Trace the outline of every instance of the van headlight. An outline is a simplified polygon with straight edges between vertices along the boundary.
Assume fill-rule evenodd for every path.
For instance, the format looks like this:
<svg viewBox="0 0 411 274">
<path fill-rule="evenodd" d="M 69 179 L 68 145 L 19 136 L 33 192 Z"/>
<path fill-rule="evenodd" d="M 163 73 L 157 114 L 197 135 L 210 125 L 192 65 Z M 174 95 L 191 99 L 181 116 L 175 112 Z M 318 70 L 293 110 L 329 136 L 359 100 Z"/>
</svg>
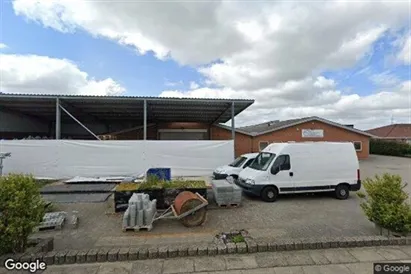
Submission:
<svg viewBox="0 0 411 274">
<path fill-rule="evenodd" d="M 247 179 L 246 182 L 246 183 L 251 185 L 255 185 L 255 181 L 251 179 Z"/>
</svg>

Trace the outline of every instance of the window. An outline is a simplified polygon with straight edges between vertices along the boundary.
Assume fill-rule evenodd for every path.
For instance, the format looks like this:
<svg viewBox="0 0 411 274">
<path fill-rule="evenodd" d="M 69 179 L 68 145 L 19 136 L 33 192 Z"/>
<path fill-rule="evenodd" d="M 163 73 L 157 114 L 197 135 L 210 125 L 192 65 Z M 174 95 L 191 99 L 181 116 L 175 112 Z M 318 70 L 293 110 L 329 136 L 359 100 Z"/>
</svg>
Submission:
<svg viewBox="0 0 411 274">
<path fill-rule="evenodd" d="M 254 160 L 254 158 L 249 160 L 244 164 L 243 168 L 245 168 L 249 166 L 250 166 L 250 165 Z"/>
<path fill-rule="evenodd" d="M 362 149 L 362 142 L 360 141 L 354 141 L 353 143 L 356 151 L 361 151 Z"/>
<path fill-rule="evenodd" d="M 275 161 L 273 165 L 271 170 L 272 174 L 276 174 L 281 171 L 284 170 L 289 170 L 291 169 L 290 160 L 290 156 L 288 155 L 279 155 Z"/>
<path fill-rule="evenodd" d="M 233 162 L 230 164 L 228 165 L 234 167 L 239 167 L 243 164 L 246 159 L 245 157 L 239 157 L 235 159 L 234 162 Z"/>
<path fill-rule="evenodd" d="M 259 151 L 261 151 L 266 148 L 269 144 L 269 142 L 265 141 L 260 141 L 259 144 Z"/>
<path fill-rule="evenodd" d="M 268 167 L 271 163 L 274 158 L 275 158 L 276 154 L 265 152 L 263 152 L 259 154 L 251 164 L 249 167 L 258 170 L 267 170 Z"/>
</svg>

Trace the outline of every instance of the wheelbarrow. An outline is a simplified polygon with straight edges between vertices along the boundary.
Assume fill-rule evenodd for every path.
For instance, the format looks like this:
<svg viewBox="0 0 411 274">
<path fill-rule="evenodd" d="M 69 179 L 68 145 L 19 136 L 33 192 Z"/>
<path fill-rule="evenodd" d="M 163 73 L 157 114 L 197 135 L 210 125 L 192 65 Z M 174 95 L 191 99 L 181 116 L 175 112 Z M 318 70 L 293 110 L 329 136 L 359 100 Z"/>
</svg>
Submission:
<svg viewBox="0 0 411 274">
<path fill-rule="evenodd" d="M 162 212 L 155 215 L 152 222 L 163 219 L 172 219 L 179 220 L 184 226 L 189 227 L 199 226 L 205 222 L 207 216 L 207 212 L 206 207 L 208 205 L 208 201 L 198 193 L 193 193 L 189 191 L 184 191 L 179 193 L 175 199 L 173 204 L 169 208 Z"/>
</svg>

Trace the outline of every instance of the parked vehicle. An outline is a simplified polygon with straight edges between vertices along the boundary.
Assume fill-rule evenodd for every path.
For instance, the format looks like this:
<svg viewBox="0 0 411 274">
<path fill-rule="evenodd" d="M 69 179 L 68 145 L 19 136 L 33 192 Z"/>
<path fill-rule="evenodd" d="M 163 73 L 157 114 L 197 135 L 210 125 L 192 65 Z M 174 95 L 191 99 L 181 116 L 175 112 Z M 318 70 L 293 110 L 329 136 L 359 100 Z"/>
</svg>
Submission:
<svg viewBox="0 0 411 274">
<path fill-rule="evenodd" d="M 258 154 L 259 153 L 248 153 L 250 154 L 246 154 L 242 155 L 234 160 L 231 164 L 222 166 L 217 168 L 213 173 L 213 178 L 217 180 L 220 179 L 224 179 L 228 177 L 229 176 L 231 176 L 236 179 L 241 171 L 245 168 L 249 166 Z"/>
<path fill-rule="evenodd" d="M 234 182 L 241 187 L 245 192 L 260 196 L 265 202 L 274 202 L 277 198 L 279 194 L 302 193 L 309 192 L 334 192 L 337 199 L 348 199 L 350 191 L 358 191 L 361 187 L 359 163 L 353 143 L 347 142 L 301 142 L 299 143 L 273 143 L 266 147 L 256 158 L 251 165 L 241 171 L 238 179 Z"/>
</svg>

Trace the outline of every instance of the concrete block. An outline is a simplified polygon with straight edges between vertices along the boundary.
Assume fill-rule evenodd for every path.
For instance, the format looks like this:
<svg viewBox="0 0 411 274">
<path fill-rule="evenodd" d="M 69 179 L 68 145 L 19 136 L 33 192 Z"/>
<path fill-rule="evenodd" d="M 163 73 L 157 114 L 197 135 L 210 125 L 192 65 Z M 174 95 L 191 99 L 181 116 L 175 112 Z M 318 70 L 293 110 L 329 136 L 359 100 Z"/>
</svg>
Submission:
<svg viewBox="0 0 411 274">
<path fill-rule="evenodd" d="M 198 255 L 200 256 L 204 256 L 208 254 L 208 246 L 206 245 L 199 245 L 198 248 Z"/>
<path fill-rule="evenodd" d="M 295 250 L 295 248 L 294 241 L 292 240 L 286 240 L 285 242 L 284 240 L 285 246 L 285 250 L 289 251 L 294 250 Z"/>
<path fill-rule="evenodd" d="M 138 248 L 130 248 L 128 252 L 128 260 L 131 261 L 138 260 L 138 256 L 139 252 Z"/>
<path fill-rule="evenodd" d="M 76 263 L 76 259 L 78 252 L 79 251 L 71 250 L 66 254 L 65 263 L 68 264 L 72 264 Z"/>
<path fill-rule="evenodd" d="M 238 253 L 237 252 L 237 247 L 235 243 L 227 243 L 226 245 L 227 249 L 227 253 L 230 254 Z"/>
<path fill-rule="evenodd" d="M 269 242 L 267 244 L 269 253 L 270 252 L 277 251 L 277 243 L 274 241 Z"/>
<path fill-rule="evenodd" d="M 227 254 L 227 246 L 224 244 L 218 244 L 217 247 L 217 254 Z"/>
<path fill-rule="evenodd" d="M 138 258 L 139 260 L 143 260 L 148 258 L 148 248 L 139 248 Z"/>
<path fill-rule="evenodd" d="M 406 237 L 399 237 L 398 240 L 398 245 L 406 245 L 407 244 Z"/>
<path fill-rule="evenodd" d="M 295 250 L 302 250 L 303 247 L 302 242 L 301 240 L 296 239 L 292 242 L 294 242 L 294 246 Z"/>
<path fill-rule="evenodd" d="M 119 252 L 118 253 L 118 260 L 121 261 L 126 261 L 128 260 L 129 248 L 120 248 Z"/>
<path fill-rule="evenodd" d="M 55 257 L 55 264 L 59 264 L 58 265 L 66 263 L 65 262 L 65 257 L 68 252 L 67 250 L 62 250 L 64 251 L 58 251 Z"/>
<path fill-rule="evenodd" d="M 197 256 L 198 252 L 198 248 L 195 246 L 191 246 L 189 247 L 188 248 L 188 256 Z"/>
<path fill-rule="evenodd" d="M 85 250 L 80 250 L 76 255 L 76 264 L 81 264 L 86 262 L 87 256 L 87 252 L 89 251 Z"/>
<path fill-rule="evenodd" d="M 276 240 L 276 251 L 285 251 L 286 249 L 286 242 L 283 240 Z"/>
<path fill-rule="evenodd" d="M 43 259 L 44 259 L 44 262 L 48 265 L 52 265 L 54 264 L 55 256 L 58 253 L 54 251 L 50 251 L 52 252 L 47 252 Z"/>
<path fill-rule="evenodd" d="M 209 244 L 211 245 L 208 245 L 208 255 L 211 256 L 217 255 L 217 245 L 213 244 Z"/>
<path fill-rule="evenodd" d="M 98 258 L 97 259 L 98 253 L 99 250 L 95 249 L 93 249 L 89 250 L 86 254 L 86 259 L 85 261 L 92 263 L 92 262 L 96 262 Z M 106 258 L 101 258 L 101 262 L 103 262 L 107 260 Z M 102 256 L 104 256 L 103 254 Z"/>
<path fill-rule="evenodd" d="M 247 247 L 246 243 L 242 242 L 240 243 L 236 243 L 237 251 L 237 253 L 247 253 Z"/>
<path fill-rule="evenodd" d="M 340 237 L 336 240 L 338 240 L 338 247 L 343 248 L 349 247 L 349 241 L 350 237 Z"/>
<path fill-rule="evenodd" d="M 258 251 L 257 248 L 257 242 L 256 244 L 255 240 L 249 238 L 245 238 L 245 240 L 247 247 L 247 252 L 250 253 L 254 253 Z"/>
<path fill-rule="evenodd" d="M 404 237 L 406 238 L 406 243 L 407 245 L 411 245 L 411 236 Z"/>
<path fill-rule="evenodd" d="M 398 240 L 398 238 L 394 236 L 390 236 L 389 239 L 389 245 L 398 245 L 397 238 Z"/>
<path fill-rule="evenodd" d="M 179 257 L 183 257 L 188 256 L 188 247 L 186 246 L 179 246 L 178 249 L 178 255 Z"/>
<path fill-rule="evenodd" d="M 114 262 L 118 260 L 118 258 L 119 248 L 113 248 L 111 249 L 110 249 L 107 255 L 107 261 L 112 262 Z"/>
<path fill-rule="evenodd" d="M 155 259 L 159 257 L 159 251 L 157 247 L 149 247 L 148 250 L 148 258 L 151 259 Z"/>
<path fill-rule="evenodd" d="M 160 246 L 158 249 L 158 257 L 161 258 L 167 258 L 168 256 L 168 247 L 166 246 Z"/>
<path fill-rule="evenodd" d="M 173 258 L 178 257 L 178 251 L 179 251 L 177 246 L 169 246 L 168 249 L 168 256 L 169 258 Z"/>
<path fill-rule="evenodd" d="M 108 255 L 107 257 L 109 249 L 107 248 L 102 248 L 97 251 L 97 262 L 106 262 L 108 259 Z M 91 254 L 93 254 L 92 252 Z"/>
<path fill-rule="evenodd" d="M 356 247 L 364 247 L 364 241 L 363 237 L 354 237 L 356 243 Z"/>
<path fill-rule="evenodd" d="M 373 237 L 371 236 L 365 236 L 364 239 L 364 246 L 373 246 Z"/>
<path fill-rule="evenodd" d="M 264 252 L 268 251 L 268 243 L 264 241 L 256 241 L 257 243 L 257 251 L 260 252 Z"/>
</svg>

